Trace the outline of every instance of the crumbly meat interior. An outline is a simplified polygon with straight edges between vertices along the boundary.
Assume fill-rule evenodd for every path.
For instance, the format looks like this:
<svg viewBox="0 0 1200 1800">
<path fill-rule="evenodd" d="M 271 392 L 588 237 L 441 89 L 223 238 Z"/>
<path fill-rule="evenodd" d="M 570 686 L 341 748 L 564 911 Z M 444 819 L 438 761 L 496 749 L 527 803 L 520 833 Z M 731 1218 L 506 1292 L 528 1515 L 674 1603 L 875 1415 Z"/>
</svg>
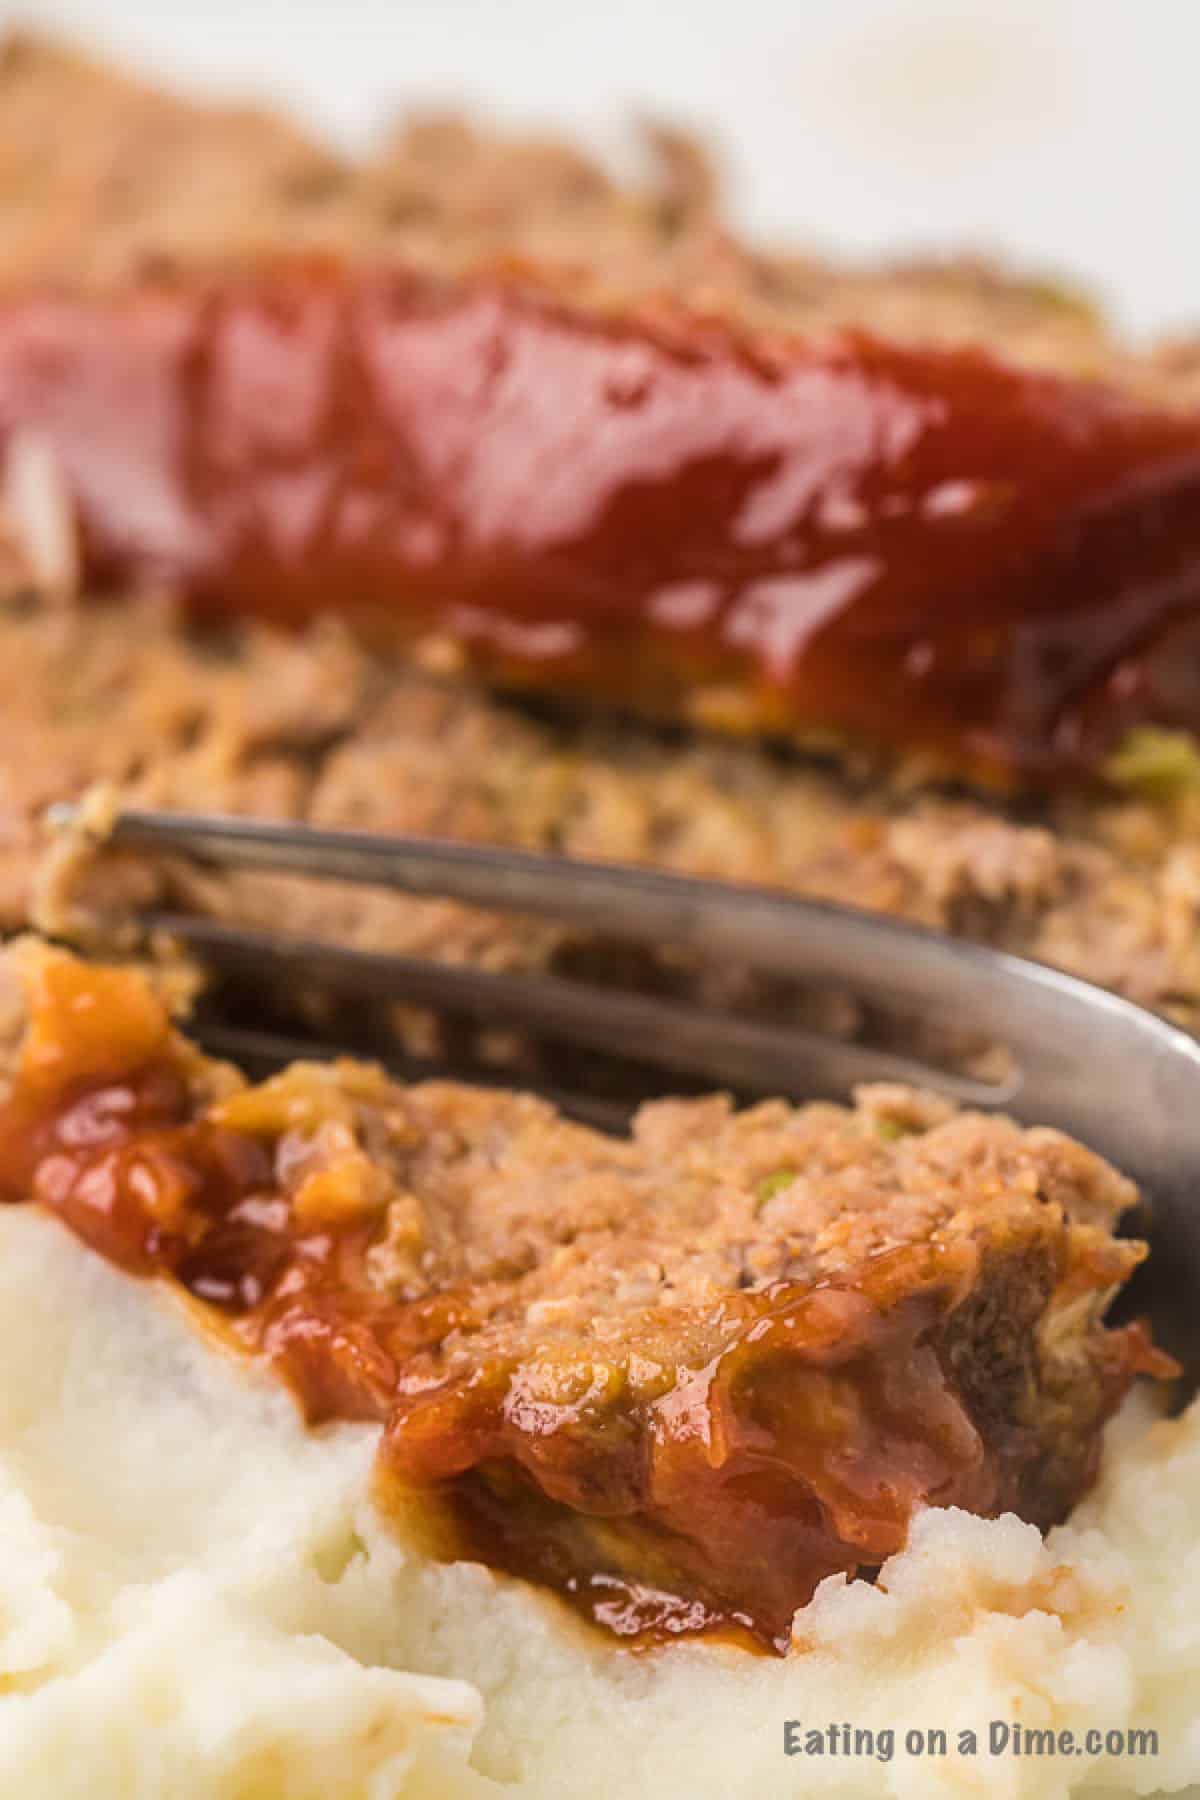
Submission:
<svg viewBox="0 0 1200 1800">
<path fill-rule="evenodd" d="M 297 1065 L 253 1088 L 173 1034 L 165 1008 L 138 974 L 81 963 L 27 940 L 14 955 L 30 1004 L 19 1066 L 0 1113 L 0 1196 L 43 1203 L 91 1245 L 135 1274 L 169 1276 L 289 1379 L 312 1419 L 367 1418 L 385 1423 L 378 1481 L 391 1503 L 425 1515 L 443 1555 L 477 1557 L 550 1586 L 618 1634 L 686 1634 L 720 1625 L 782 1648 L 792 1615 L 827 1573 L 873 1567 L 902 1546 L 917 1506 L 952 1503 L 985 1515 L 1013 1510 L 1045 1527 L 1064 1515 L 1094 1476 L 1100 1431 L 1138 1369 L 1166 1372 L 1139 1324 L 1108 1331 L 1103 1309 L 1144 1252 L 1112 1231 L 1134 1192 L 1108 1165 L 1061 1134 L 963 1113 L 906 1089 L 864 1090 L 853 1108 L 771 1102 L 737 1113 L 721 1098 L 645 1106 L 625 1140 L 569 1123 L 538 1099 L 446 1083 L 403 1086 L 362 1065 Z"/>
</svg>

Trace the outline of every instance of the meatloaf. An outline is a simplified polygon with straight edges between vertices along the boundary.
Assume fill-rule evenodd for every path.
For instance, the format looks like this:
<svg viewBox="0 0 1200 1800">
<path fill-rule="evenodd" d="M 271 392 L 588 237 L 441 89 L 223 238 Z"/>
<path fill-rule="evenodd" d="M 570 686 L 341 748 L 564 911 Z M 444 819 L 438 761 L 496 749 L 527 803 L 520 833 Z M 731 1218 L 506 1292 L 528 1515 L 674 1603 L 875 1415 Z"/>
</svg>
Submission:
<svg viewBox="0 0 1200 1800">
<path fill-rule="evenodd" d="M 446 668 L 403 668 L 324 619 L 292 633 L 247 625 L 197 628 L 162 591 L 93 601 L 77 520 L 53 464 L 38 450 L 10 458 L 0 522 L 0 672 L 5 730 L 0 735 L 0 921 L 11 930 L 28 920 L 42 808 L 101 780 L 140 800 L 443 834 L 733 876 L 887 910 L 1058 963 L 1191 1023 L 1200 997 L 1197 760 L 1190 734 L 1142 728 L 1086 780 L 1006 800 L 938 782 L 911 760 L 879 772 L 839 745 L 836 760 L 519 707 Z M 905 346 L 988 344 L 1013 367 L 1097 378 L 1163 405 L 1186 408 L 1199 389 L 1186 345 L 1133 358 L 1077 296 L 971 265 L 854 271 L 744 245 L 727 230 L 715 181 L 692 145 L 659 132 L 657 175 L 641 189 L 622 188 L 571 149 L 539 140 L 507 139 L 450 119 L 415 121 L 355 165 L 274 114 L 188 103 L 47 41 L 19 33 L 0 56 L 0 272 L 10 294 L 37 284 L 115 292 L 150 268 L 184 273 L 242 266 L 262 252 L 311 245 L 346 256 L 393 254 L 444 275 L 510 254 L 564 271 L 579 290 L 606 272 L 603 308 L 661 292 L 743 322 L 820 335 L 854 326 Z M 56 929 L 103 928 L 132 902 L 162 898 L 349 941 L 512 967 L 551 967 L 698 990 L 669 945 L 647 964 L 546 926 L 452 906 L 248 876 L 217 878 L 58 854 L 42 877 L 39 916 Z M 706 971 L 698 989 L 708 998 L 806 1013 L 811 1001 L 759 988 L 739 970 Z M 406 1020 L 411 1036 L 429 1041 L 427 1021 Z"/>
<path fill-rule="evenodd" d="M 1200 413 L 1181 361 L 1133 355 L 1088 321 L 1088 357 L 1030 349 L 1020 304 L 1010 320 L 995 283 L 947 329 L 943 277 L 928 277 L 928 305 L 892 322 L 896 277 L 827 282 L 824 302 L 761 303 L 767 262 L 734 244 L 726 289 L 696 287 L 662 248 L 671 230 L 643 204 L 631 208 L 626 232 L 638 252 L 615 283 L 577 236 L 534 262 L 520 237 L 483 233 L 467 256 L 434 216 L 424 254 L 360 212 L 368 176 L 309 161 L 282 123 L 192 108 L 16 41 L 6 56 L 14 158 L 48 171 L 37 214 L 83 240 L 66 280 L 50 249 L 27 251 L 20 204 L 12 209 L 13 254 L 0 274 L 0 447 L 11 459 L 30 435 L 52 449 L 79 514 L 84 568 L 96 585 L 167 583 L 202 616 L 352 614 L 363 628 L 475 668 L 493 683 L 599 700 L 715 728 L 916 758 L 976 781 L 1035 785 L 1097 767 L 1131 724 L 1195 723 L 1200 596 Z M 41 144 L 56 83 L 79 98 L 86 166 Z M 315 236 L 290 227 L 282 169 L 313 178 L 334 209 Z M 184 162 L 205 199 L 199 240 L 179 251 L 165 216 Z M 126 247 L 98 292 L 89 252 L 110 253 Z M 242 215 L 229 216 L 239 158 L 248 190 Z M 94 204 L 95 220 L 80 234 L 80 192 Z M 128 229 L 141 233 L 142 260 L 129 256 Z"/>
<path fill-rule="evenodd" d="M 1075 296 L 973 265 L 857 272 L 743 246 L 727 229 L 712 176 L 689 143 L 660 130 L 649 184 L 625 190 L 575 152 L 442 119 L 415 124 L 356 165 L 264 112 L 189 104 L 26 34 L 0 54 L 0 273 L 8 394 L 40 401 L 7 414 L 0 542 L 0 922 L 123 944 L 131 910 L 159 901 L 359 944 L 683 991 L 707 1003 L 802 1017 L 840 1003 L 762 985 L 740 969 L 693 969 L 670 944 L 641 959 L 550 925 L 338 887 L 124 860 L 78 838 L 44 855 L 43 808 L 103 783 L 94 816 L 117 798 L 524 845 L 756 881 L 890 911 L 1063 964 L 1192 1023 L 1200 1010 L 1200 763 L 1191 736 L 1132 708 L 1141 729 L 1009 797 L 965 785 L 1008 764 L 874 755 L 850 735 L 797 748 L 720 739 L 720 706 L 688 716 L 713 734 L 512 699 L 465 670 L 455 636 L 403 649 L 351 633 L 335 594 L 268 624 L 193 603 L 195 584 L 144 552 L 164 522 L 136 483 L 99 513 L 77 458 L 102 475 L 123 412 L 103 324 L 147 311 L 166 323 L 304 250 L 352 284 L 385 262 L 453 297 L 527 267 L 583 321 L 720 316 L 713 343 L 828 343 L 867 330 L 892 360 L 997 371 L 1006 395 L 1062 397 L 1161 434 L 1149 489 L 1121 482 L 1120 556 L 1153 542 L 1154 593 L 1190 603 L 1195 356 L 1185 345 L 1133 357 Z M 1053 1522 L 1091 1481 L 1101 1428 L 1137 1371 L 1167 1372 L 1140 1328 L 1106 1329 L 1103 1309 L 1143 1253 L 1112 1231 L 1133 1197 L 1127 1183 L 1079 1145 L 902 1090 L 868 1089 L 849 1108 L 658 1099 L 621 1139 L 583 1130 L 532 1097 L 447 1083 L 404 1087 L 364 1064 L 297 1065 L 257 1088 L 183 1041 L 141 976 L 25 946 L 13 961 L 30 1005 L 0 994 L 16 1065 L 0 1110 L 0 1187 L 11 1202 L 38 1201 L 129 1272 L 175 1283 L 214 1333 L 276 1365 L 313 1418 L 380 1422 L 379 1494 L 418 1521 L 438 1555 L 477 1557 L 555 1590 L 587 1617 L 630 1641 L 715 1630 L 780 1649 L 794 1611 L 827 1573 L 876 1569 L 929 1501 Z M 63 364 L 100 328 L 95 414 L 45 412 Z M 531 1065 L 554 1050 L 495 1042 L 471 1048 Z M 45 319 L 73 322 L 43 362 Z M 428 1048 L 431 1021 L 388 1020 Z M 846 504 L 824 524 L 858 530 Z M 439 1048 L 464 1049 L 453 1020 Z"/>
<path fill-rule="evenodd" d="M 24 1041 L 0 1111 L 0 1196 L 40 1203 L 126 1271 L 177 1283 L 231 1341 L 268 1359 L 294 1387 L 309 1417 L 381 1421 L 380 1496 L 419 1521 L 441 1555 L 474 1556 L 551 1587 L 611 1633 L 639 1639 L 720 1629 L 783 1650 L 793 1614 L 829 1573 L 872 1569 L 903 1545 L 914 1508 L 930 1502 L 1054 1523 L 1091 1481 L 1102 1427 L 1137 1371 L 1170 1372 L 1139 1324 L 1107 1330 L 1103 1310 L 1145 1249 L 1111 1234 L 1133 1191 L 1109 1166 L 1060 1134 L 964 1113 L 907 1089 L 865 1089 L 851 1108 L 768 1103 L 736 1114 L 722 1098 L 645 1106 L 626 1141 L 568 1123 L 537 1099 L 448 1083 L 402 1087 L 371 1066 L 299 1064 L 254 1088 L 174 1035 L 165 1009 L 138 974 L 79 962 L 27 940 L 14 953 L 29 1005 Z"/>
</svg>

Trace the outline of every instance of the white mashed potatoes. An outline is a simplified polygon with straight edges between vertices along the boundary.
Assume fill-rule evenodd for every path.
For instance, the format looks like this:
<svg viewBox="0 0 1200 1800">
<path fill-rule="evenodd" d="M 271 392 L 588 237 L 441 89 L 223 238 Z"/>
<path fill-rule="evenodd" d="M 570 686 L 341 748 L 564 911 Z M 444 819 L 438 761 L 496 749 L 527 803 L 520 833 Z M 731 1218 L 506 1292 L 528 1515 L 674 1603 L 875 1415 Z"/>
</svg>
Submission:
<svg viewBox="0 0 1200 1800">
<path fill-rule="evenodd" d="M 410 1552 L 375 1517 L 367 1494 L 375 1433 L 351 1426 L 310 1434 L 276 1383 L 202 1340 L 177 1303 L 111 1270 L 33 1209 L 0 1210 L 0 1794 L 27 1800 L 258 1800 L 525 1799 L 760 1800 L 802 1794 L 1016 1797 L 1181 1791 L 1200 1774 L 1200 1410 L 1176 1424 L 1152 1423 L 1132 1407 L 1115 1428 L 1100 1489 L 1048 1542 L 1024 1524 L 929 1512 L 877 1586 L 829 1581 L 796 1620 L 796 1650 L 784 1661 L 695 1646 L 642 1656 L 615 1651 L 542 1597 L 474 1566 L 434 1567 Z M 991 1753 L 989 1722 L 1031 1729 L 1158 1733 L 1157 1755 Z M 897 1733 L 892 1759 L 842 1753 L 840 1726 Z M 784 1754 L 785 1722 L 796 1742 L 838 1726 L 839 1752 Z M 945 1730 L 947 1755 L 908 1754 L 906 1732 Z M 979 1749 L 959 1752 L 959 1733 L 973 1730 Z"/>
</svg>

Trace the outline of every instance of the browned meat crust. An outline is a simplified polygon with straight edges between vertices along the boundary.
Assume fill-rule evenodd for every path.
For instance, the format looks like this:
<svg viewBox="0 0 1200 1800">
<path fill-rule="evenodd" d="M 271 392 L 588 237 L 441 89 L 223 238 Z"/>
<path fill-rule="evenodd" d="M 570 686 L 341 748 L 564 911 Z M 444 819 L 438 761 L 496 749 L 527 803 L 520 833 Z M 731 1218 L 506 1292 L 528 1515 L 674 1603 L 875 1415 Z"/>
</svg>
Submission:
<svg viewBox="0 0 1200 1800">
<path fill-rule="evenodd" d="M 770 1103 L 736 1114 L 723 1099 L 644 1107 L 627 1141 L 569 1124 L 536 1099 L 445 1084 L 399 1087 L 367 1067 L 299 1065 L 252 1089 L 169 1034 L 166 1013 L 138 976 L 89 966 L 27 944 L 21 962 L 32 1009 L 20 1067 L 0 1114 L 0 1198 L 42 1201 L 93 1246 L 137 1274 L 167 1274 L 227 1319 L 234 1339 L 269 1358 L 298 1391 L 310 1415 L 385 1421 L 381 1472 L 393 1501 L 423 1511 L 451 1554 L 476 1554 L 550 1585 L 622 1635 L 735 1626 L 782 1648 L 795 1610 L 827 1573 L 874 1566 L 902 1546 L 915 1506 L 954 1503 L 985 1514 L 1014 1509 L 1044 1526 L 1061 1517 L 1092 1478 L 1100 1428 L 1138 1368 L 1168 1371 L 1138 1326 L 1106 1331 L 1103 1307 L 1143 1253 L 1111 1232 L 1134 1192 L 1108 1165 L 1057 1133 L 964 1114 L 905 1090 L 866 1090 L 854 1109 Z"/>
</svg>

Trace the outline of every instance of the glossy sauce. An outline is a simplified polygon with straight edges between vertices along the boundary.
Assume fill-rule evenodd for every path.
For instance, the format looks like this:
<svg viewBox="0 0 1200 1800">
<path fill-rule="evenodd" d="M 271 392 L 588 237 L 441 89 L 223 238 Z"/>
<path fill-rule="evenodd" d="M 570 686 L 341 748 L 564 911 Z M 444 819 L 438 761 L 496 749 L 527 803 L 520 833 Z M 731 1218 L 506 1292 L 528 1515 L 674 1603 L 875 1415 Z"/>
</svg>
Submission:
<svg viewBox="0 0 1200 1800">
<path fill-rule="evenodd" d="M 400 645 L 436 632 L 489 680 L 728 727 L 929 753 L 953 768 L 984 779 L 1042 781 L 1091 767 L 1127 724 L 1149 718 L 1200 725 L 1200 666 L 1169 649 L 1200 614 L 1200 419 L 1159 412 L 1091 383 L 1020 371 L 973 350 L 907 349 L 855 333 L 822 342 L 744 334 L 664 306 L 608 317 L 578 307 L 551 287 L 509 272 L 450 282 L 407 270 L 282 261 L 248 274 L 151 285 L 117 297 L 22 296 L 0 301 L 0 437 L 32 427 L 55 443 L 82 513 L 91 578 L 102 585 L 170 581 L 209 620 L 250 614 L 289 624 L 329 609 Z"/>
<path fill-rule="evenodd" d="M 18 1076 L 0 1107 L 0 1200 L 41 1202 L 98 1252 L 134 1274 L 172 1279 L 221 1320 L 229 1340 L 268 1359 L 293 1388 L 309 1420 L 358 1419 L 384 1424 L 377 1479 L 383 1504 L 414 1514 L 438 1556 L 476 1558 L 553 1589 L 594 1623 L 631 1644 L 714 1631 L 768 1649 L 785 1649 L 791 1617 L 827 1574 L 873 1568 L 904 1544 L 913 1509 L 926 1499 L 988 1513 L 1022 1506 L 1030 1453 L 1025 1427 L 994 1422 L 984 1438 L 932 1338 L 974 1278 L 974 1251 L 918 1244 L 874 1257 L 852 1282 L 782 1283 L 722 1299 L 718 1350 L 695 1364 L 682 1359 L 653 1380 L 588 1362 L 587 1342 L 571 1354 L 558 1401 L 531 1391 L 530 1362 L 497 1350 L 471 1355 L 470 1331 L 486 1318 L 500 1275 L 407 1298 L 370 1281 L 368 1253 L 385 1228 L 380 1212 L 353 1206 L 314 1218 L 286 1174 L 295 1163 L 295 1138 L 270 1127 L 232 1129 L 224 1102 L 197 1097 L 198 1057 L 170 1034 L 163 1011 L 137 977 L 49 955 L 32 976 L 31 1023 Z M 1137 1368 L 1164 1372 L 1139 1326 L 1112 1333 L 1102 1378 L 1114 1409 Z M 273 1089 L 288 1118 L 311 1117 L 312 1089 Z M 1087 1283 L 1102 1289 L 1114 1276 L 1099 1266 Z M 466 1334 L 466 1360 L 452 1352 L 454 1333 Z"/>
</svg>

